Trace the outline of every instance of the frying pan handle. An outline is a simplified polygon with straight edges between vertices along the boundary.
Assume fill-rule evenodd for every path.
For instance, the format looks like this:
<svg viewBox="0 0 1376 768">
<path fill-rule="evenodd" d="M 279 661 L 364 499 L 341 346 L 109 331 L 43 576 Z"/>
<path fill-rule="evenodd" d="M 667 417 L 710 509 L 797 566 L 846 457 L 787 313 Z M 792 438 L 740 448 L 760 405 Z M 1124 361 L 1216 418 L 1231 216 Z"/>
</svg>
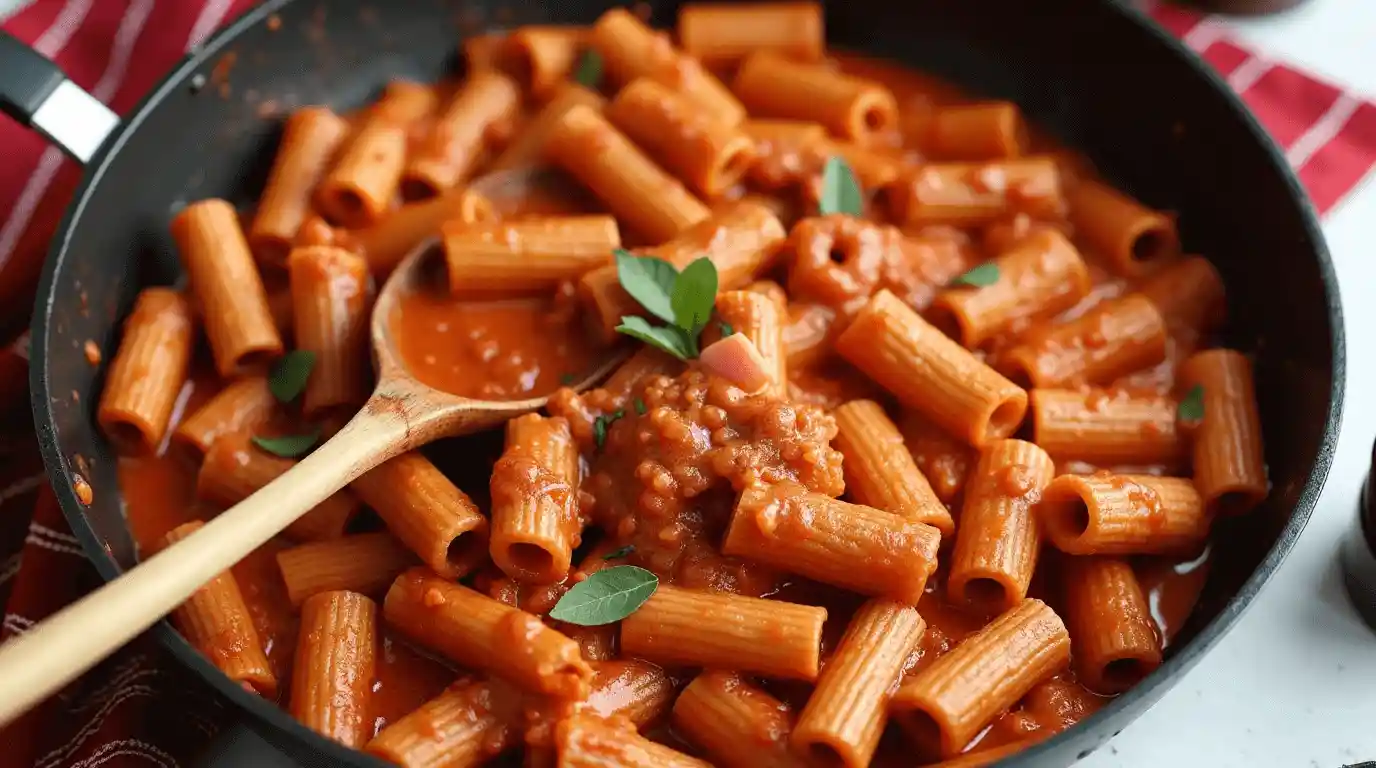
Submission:
<svg viewBox="0 0 1376 768">
<path fill-rule="evenodd" d="M 10 34 L 0 30 L 0 110 L 23 125 L 34 128 L 78 162 L 87 163 L 119 124 L 119 117 L 97 99 L 69 80 L 55 64 Z"/>
</svg>

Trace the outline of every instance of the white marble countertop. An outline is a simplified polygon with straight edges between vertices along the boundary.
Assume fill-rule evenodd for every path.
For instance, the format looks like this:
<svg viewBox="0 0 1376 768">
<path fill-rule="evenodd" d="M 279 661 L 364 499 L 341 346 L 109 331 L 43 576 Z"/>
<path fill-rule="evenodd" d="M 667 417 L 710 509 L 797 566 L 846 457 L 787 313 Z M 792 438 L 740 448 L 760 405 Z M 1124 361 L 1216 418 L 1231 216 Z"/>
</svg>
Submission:
<svg viewBox="0 0 1376 768">
<path fill-rule="evenodd" d="M 1376 347 L 1363 348 L 1352 341 L 1376 332 L 1376 304 L 1368 292 L 1376 283 L 1376 190 L 1375 181 L 1356 192 L 1327 218 L 1324 227 L 1340 279 L 1349 342 L 1346 410 L 1337 455 L 1325 490 L 1307 529 L 1292 554 L 1236 627 L 1159 703 L 1105 747 L 1080 764 L 1086 768 L 1153 766 L 1205 766 L 1212 768 L 1332 768 L 1376 758 L 1376 636 L 1358 620 L 1343 594 L 1335 549 L 1353 514 L 1376 424 L 1376 403 L 1354 394 L 1376 391 Z M 1235 33 L 1260 51 L 1301 66 L 1370 97 L 1376 97 L 1376 0 L 1314 0 L 1299 10 L 1271 19 L 1233 23 Z M 0 0 L 1 19 L 25 0 Z"/>
</svg>

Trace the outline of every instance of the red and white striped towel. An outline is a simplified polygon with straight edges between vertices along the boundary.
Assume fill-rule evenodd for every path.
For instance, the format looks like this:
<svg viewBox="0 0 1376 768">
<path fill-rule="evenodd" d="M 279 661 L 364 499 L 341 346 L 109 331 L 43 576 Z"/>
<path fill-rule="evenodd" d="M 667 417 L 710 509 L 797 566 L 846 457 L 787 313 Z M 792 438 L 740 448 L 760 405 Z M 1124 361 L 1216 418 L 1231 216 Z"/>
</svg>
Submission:
<svg viewBox="0 0 1376 768">
<path fill-rule="evenodd" d="M 142 639 L 0 734 L 0 767 L 82 768 L 148 764 L 173 768 L 189 760 L 206 742 L 225 714 L 201 684 L 165 659 L 156 647 Z M 1376 105 L 1247 47 L 1230 35 L 1227 21 L 1151 1 L 1147 12 L 1224 74 L 1283 147 L 1321 213 L 1332 209 L 1367 176 L 1376 160 Z M 223 23 L 246 9 L 255 0 L 34 0 L 2 26 L 59 63 L 72 79 L 121 113 L 126 113 L 175 61 Z M 21 345 L 0 352 L 0 603 L 6 606 L 0 638 L 21 633 L 97 583 L 43 478 L 23 392 L 3 385 L 20 381 L 26 356 Z M 31 291 L 47 245 L 81 171 L 37 137 L 4 120 L 0 123 L 0 308 L 16 308 L 13 317 L 28 317 L 24 288 Z"/>
<path fill-rule="evenodd" d="M 1217 70 L 1240 95 L 1283 150 L 1322 216 L 1334 208 L 1367 177 L 1376 161 L 1376 104 L 1254 49 L 1231 35 L 1228 20 L 1158 1 L 1147 3 L 1145 10 L 1161 26 L 1181 38 L 1183 42 Z"/>
</svg>

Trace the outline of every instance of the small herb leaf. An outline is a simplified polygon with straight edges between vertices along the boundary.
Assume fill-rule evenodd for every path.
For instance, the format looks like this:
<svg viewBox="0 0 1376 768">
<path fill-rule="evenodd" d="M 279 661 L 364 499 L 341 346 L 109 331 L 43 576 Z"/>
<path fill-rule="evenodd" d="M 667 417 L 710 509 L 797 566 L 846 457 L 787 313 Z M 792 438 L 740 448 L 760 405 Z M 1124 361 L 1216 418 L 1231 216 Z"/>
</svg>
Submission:
<svg viewBox="0 0 1376 768">
<path fill-rule="evenodd" d="M 603 76 L 603 61 L 599 52 L 593 49 L 588 49 L 584 53 L 579 62 L 574 78 L 577 83 L 591 89 L 597 89 Z"/>
<path fill-rule="evenodd" d="M 298 350 L 288 353 L 274 363 L 268 383 L 270 391 L 277 400 L 284 403 L 292 402 L 304 391 L 310 374 L 316 362 L 316 353 L 306 350 Z"/>
<path fill-rule="evenodd" d="M 676 327 L 652 326 L 643 318 L 636 316 L 623 316 L 621 325 L 616 328 L 618 332 L 638 339 L 680 359 L 686 361 L 695 356 L 695 346 L 682 330 Z"/>
<path fill-rule="evenodd" d="M 863 215 L 864 200 L 862 192 L 852 170 L 843 158 L 833 155 L 827 161 L 824 167 L 822 178 L 822 189 L 819 202 L 819 213 L 823 215 L 834 214 Z"/>
<path fill-rule="evenodd" d="M 1000 271 L 998 265 L 992 262 L 986 262 L 975 267 L 951 281 L 952 286 L 962 285 L 973 287 L 985 287 L 995 284 L 1000 278 Z"/>
<path fill-rule="evenodd" d="M 1178 405 L 1177 414 L 1178 420 L 1186 422 L 1196 422 L 1202 420 L 1205 412 L 1204 403 L 1204 389 L 1202 385 L 1194 385 Z"/>
<path fill-rule="evenodd" d="M 610 414 L 597 417 L 593 423 L 595 445 L 598 449 L 602 448 L 605 442 L 608 430 L 614 422 L 624 417 L 624 410 L 619 410 Z"/>
<path fill-rule="evenodd" d="M 708 321 L 711 315 L 718 287 L 718 277 L 716 267 L 710 259 L 703 257 L 694 261 L 683 270 L 674 281 L 671 305 L 674 312 L 674 323 L 694 340 Z"/>
<path fill-rule="evenodd" d="M 653 257 L 640 257 L 619 248 L 615 253 L 619 281 L 623 288 L 652 315 L 666 322 L 676 322 L 672 300 L 678 272 L 674 266 L 663 260 Z"/>
<path fill-rule="evenodd" d="M 271 454 L 285 458 L 296 458 L 306 454 L 315 446 L 319 439 L 321 432 L 318 427 L 305 434 L 270 437 L 258 436 L 252 437 L 252 442 L 261 449 Z"/>
<path fill-rule="evenodd" d="M 570 386 L 576 382 L 576 379 L 573 374 L 565 373 L 560 376 L 559 382 L 563 386 Z"/>
<path fill-rule="evenodd" d="M 605 561 L 624 558 L 635 552 L 636 549 L 634 545 L 628 545 L 622 547 L 603 556 L 601 559 Z"/>
<path fill-rule="evenodd" d="M 647 408 L 642 399 L 636 398 L 633 403 L 635 410 L 638 415 L 645 415 L 647 412 Z"/>
<path fill-rule="evenodd" d="M 719 322 L 719 329 L 722 339 L 728 337 L 735 333 L 733 326 L 731 324 L 724 322 Z"/>
<path fill-rule="evenodd" d="M 553 619 L 582 626 L 599 626 L 619 621 L 637 610 L 653 595 L 658 585 L 658 578 L 649 571 L 632 565 L 622 565 L 595 572 L 574 586 L 558 601 L 548 615 Z"/>
</svg>

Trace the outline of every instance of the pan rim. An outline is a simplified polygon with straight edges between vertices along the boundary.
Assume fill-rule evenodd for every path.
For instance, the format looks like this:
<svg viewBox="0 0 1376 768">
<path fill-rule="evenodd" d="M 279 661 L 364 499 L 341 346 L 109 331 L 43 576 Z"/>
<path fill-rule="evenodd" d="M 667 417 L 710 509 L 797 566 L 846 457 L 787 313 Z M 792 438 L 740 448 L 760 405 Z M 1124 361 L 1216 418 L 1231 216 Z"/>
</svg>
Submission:
<svg viewBox="0 0 1376 768">
<path fill-rule="evenodd" d="M 1156 700 L 1175 684 L 1233 628 L 1289 554 L 1309 521 L 1331 470 L 1344 408 L 1346 363 L 1346 335 L 1337 278 L 1327 243 L 1311 201 L 1276 144 L 1235 92 L 1219 76 L 1179 40 L 1122 3 L 1102 3 L 1104 12 L 1188 67 L 1234 115 L 1240 118 L 1251 139 L 1263 146 L 1272 169 L 1282 177 L 1312 246 L 1327 304 L 1332 352 L 1329 401 L 1319 449 L 1290 517 L 1269 551 L 1219 613 L 1188 643 L 1139 684 L 1075 726 L 998 763 L 1005 768 L 1030 768 L 1080 734 L 1102 731 L 1102 723 Z M 35 427 L 46 473 L 63 513 L 87 556 L 106 583 L 122 573 L 87 521 L 72 485 L 65 481 L 70 471 L 55 434 L 52 393 L 49 388 L 47 349 L 51 332 L 48 321 L 55 303 L 55 289 L 77 223 L 120 149 L 170 92 L 182 88 L 191 75 L 246 31 L 297 0 L 266 0 L 212 35 L 197 48 L 184 56 L 132 111 L 88 165 L 51 243 L 38 287 L 31 330 L 30 394 Z M 382 762 L 357 750 L 349 749 L 302 726 L 281 707 L 238 687 L 186 642 L 164 618 L 154 629 L 162 646 L 254 721 L 309 745 L 321 756 L 346 763 L 384 766 Z M 1105 733 L 1074 756 L 1075 761 L 1087 756 L 1115 736 Z"/>
</svg>

